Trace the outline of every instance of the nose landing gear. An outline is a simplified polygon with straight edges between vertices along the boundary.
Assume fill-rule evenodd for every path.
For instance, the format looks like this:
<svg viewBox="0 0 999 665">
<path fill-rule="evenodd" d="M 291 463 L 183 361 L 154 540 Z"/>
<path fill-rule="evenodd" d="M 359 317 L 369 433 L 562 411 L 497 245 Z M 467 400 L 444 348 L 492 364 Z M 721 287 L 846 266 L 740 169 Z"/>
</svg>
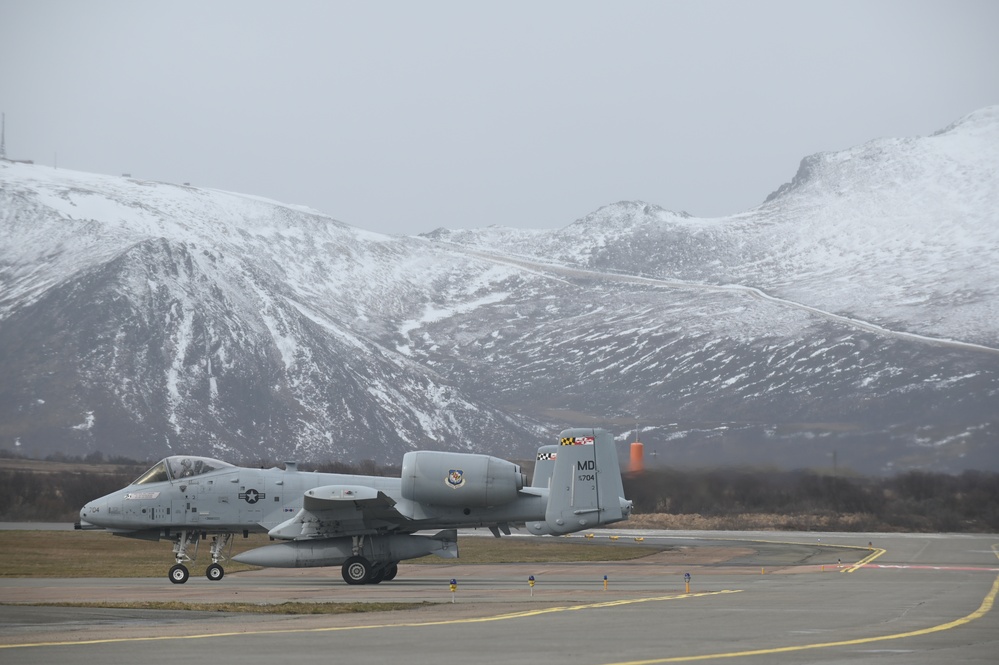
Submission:
<svg viewBox="0 0 999 665">
<path fill-rule="evenodd" d="M 175 584 L 184 584 L 189 578 L 189 572 L 186 566 L 179 563 L 170 568 L 168 575 L 170 581 Z"/>
<path fill-rule="evenodd" d="M 189 571 L 185 564 L 193 562 L 196 557 L 198 545 L 198 531 L 183 531 L 177 535 L 174 541 L 173 551 L 176 564 L 169 569 L 168 578 L 173 584 L 182 584 L 187 582 L 190 576 Z M 220 562 L 229 558 L 226 548 L 231 549 L 233 533 L 223 533 L 212 536 L 211 552 L 212 562 L 206 570 L 206 578 L 211 581 L 219 581 L 224 577 L 225 571 Z M 188 555 L 188 549 L 191 545 L 195 546 L 193 555 Z"/>
<path fill-rule="evenodd" d="M 209 565 L 206 571 L 206 576 L 209 581 L 218 581 L 222 579 L 224 575 L 224 570 L 219 561 L 229 560 L 229 553 L 231 550 L 233 534 L 231 533 L 218 534 L 213 536 L 211 550 L 212 564 Z M 229 551 L 224 551 L 228 548 Z"/>
</svg>

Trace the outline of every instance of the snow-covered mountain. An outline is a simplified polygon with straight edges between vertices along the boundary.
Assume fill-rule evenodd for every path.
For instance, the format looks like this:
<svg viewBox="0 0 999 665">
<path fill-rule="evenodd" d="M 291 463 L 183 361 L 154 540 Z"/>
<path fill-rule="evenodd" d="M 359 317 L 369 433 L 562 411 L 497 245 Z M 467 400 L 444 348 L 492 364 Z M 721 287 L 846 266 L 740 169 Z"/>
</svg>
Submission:
<svg viewBox="0 0 999 665">
<path fill-rule="evenodd" d="M 647 450 L 670 464 L 756 463 L 793 467 L 843 465 L 861 470 L 999 468 L 999 106 L 974 113 L 931 137 L 878 140 L 849 150 L 806 157 L 795 177 L 755 209 L 729 218 L 701 219 L 635 201 L 608 206 L 560 230 L 439 230 L 422 237 L 389 237 L 351 228 L 319 212 L 239 194 L 2 162 L 0 175 L 0 447 L 37 457 L 57 452 L 151 457 L 186 450 L 238 460 L 281 458 L 398 461 L 407 449 L 434 448 L 528 457 L 537 445 L 563 426 L 598 424 L 627 437 L 638 421 Z"/>
</svg>

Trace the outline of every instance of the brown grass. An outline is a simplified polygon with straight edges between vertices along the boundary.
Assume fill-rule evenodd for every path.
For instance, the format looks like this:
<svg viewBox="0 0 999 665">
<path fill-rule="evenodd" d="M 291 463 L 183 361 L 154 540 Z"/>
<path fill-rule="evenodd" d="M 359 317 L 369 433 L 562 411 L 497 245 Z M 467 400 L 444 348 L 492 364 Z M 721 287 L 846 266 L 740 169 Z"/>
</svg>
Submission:
<svg viewBox="0 0 999 665">
<path fill-rule="evenodd" d="M 173 563 L 172 544 L 168 541 L 153 542 L 114 536 L 105 532 L 91 531 L 0 531 L 0 549 L 4 562 L 0 577 L 162 577 Z M 460 557 L 457 563 L 488 563 L 628 560 L 654 553 L 662 548 L 640 547 L 625 543 L 593 543 L 579 538 L 514 538 L 467 537 L 459 539 Z M 237 538 L 232 549 L 233 554 L 270 543 L 266 535 L 256 534 L 247 539 Z M 209 560 L 209 541 L 201 541 L 197 561 L 207 567 Z M 433 555 L 409 561 L 422 564 L 455 563 Z M 255 569 L 242 564 L 231 562 L 224 564 L 227 572 Z"/>
<path fill-rule="evenodd" d="M 173 563 L 172 544 L 168 541 L 153 542 L 114 536 L 109 533 L 94 531 L 0 531 L 0 548 L 6 565 L 0 572 L 1 577 L 162 577 Z M 234 553 L 266 544 L 267 536 L 259 535 L 246 540 L 238 538 L 233 548 Z M 210 563 L 209 550 L 210 541 L 200 542 L 199 562 Z M 225 566 L 228 572 L 253 569 L 248 566 L 231 562 Z"/>
<path fill-rule="evenodd" d="M 853 532 L 867 530 L 873 517 L 862 514 L 839 514 L 835 515 L 751 513 L 717 516 L 705 516 L 698 514 L 680 514 L 652 513 L 648 514 L 632 515 L 628 521 L 615 525 L 624 528 L 649 529 L 697 530 L 722 530 L 825 531 L 840 531 Z M 879 525 L 879 531 L 892 530 L 884 525 Z"/>
</svg>

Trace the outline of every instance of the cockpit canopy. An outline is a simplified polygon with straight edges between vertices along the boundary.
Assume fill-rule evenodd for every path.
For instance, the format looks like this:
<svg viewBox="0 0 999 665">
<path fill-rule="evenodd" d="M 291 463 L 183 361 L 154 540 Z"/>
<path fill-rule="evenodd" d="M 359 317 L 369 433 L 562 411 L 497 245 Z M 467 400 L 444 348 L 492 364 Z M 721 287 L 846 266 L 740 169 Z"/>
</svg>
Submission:
<svg viewBox="0 0 999 665">
<path fill-rule="evenodd" d="M 168 457 L 162 460 L 141 475 L 130 485 L 138 485 L 162 482 L 197 476 L 220 469 L 235 466 L 226 462 L 210 458 L 180 455 Z"/>
</svg>

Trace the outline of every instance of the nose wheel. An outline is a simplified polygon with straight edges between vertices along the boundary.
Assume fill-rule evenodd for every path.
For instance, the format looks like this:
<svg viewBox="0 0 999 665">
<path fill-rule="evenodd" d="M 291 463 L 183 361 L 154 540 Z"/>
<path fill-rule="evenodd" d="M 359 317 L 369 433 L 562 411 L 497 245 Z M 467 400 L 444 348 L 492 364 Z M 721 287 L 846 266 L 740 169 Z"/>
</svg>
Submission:
<svg viewBox="0 0 999 665">
<path fill-rule="evenodd" d="M 218 563 L 214 563 L 209 565 L 206 571 L 206 576 L 208 580 L 213 581 L 217 581 L 222 579 L 224 575 L 224 570 L 222 566 Z"/>
<path fill-rule="evenodd" d="M 183 584 L 189 579 L 189 572 L 187 567 L 182 564 L 176 564 L 169 571 L 168 576 L 171 582 L 175 584 Z"/>
</svg>

